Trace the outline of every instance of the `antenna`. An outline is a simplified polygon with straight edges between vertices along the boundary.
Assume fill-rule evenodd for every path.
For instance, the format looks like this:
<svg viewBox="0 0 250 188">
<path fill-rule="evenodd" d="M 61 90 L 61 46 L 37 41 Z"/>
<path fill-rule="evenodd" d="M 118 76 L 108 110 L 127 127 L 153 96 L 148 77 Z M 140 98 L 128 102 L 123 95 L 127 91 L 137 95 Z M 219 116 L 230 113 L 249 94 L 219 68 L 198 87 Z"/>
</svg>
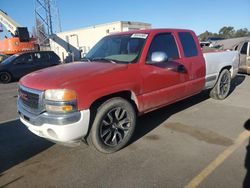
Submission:
<svg viewBox="0 0 250 188">
<path fill-rule="evenodd" d="M 61 32 L 61 26 L 59 13 L 59 9 L 58 9 L 56 0 L 34 0 L 35 2 L 35 30 L 37 41 L 41 48 L 42 47 L 49 47 L 49 39 L 53 34 L 57 32 Z"/>
</svg>

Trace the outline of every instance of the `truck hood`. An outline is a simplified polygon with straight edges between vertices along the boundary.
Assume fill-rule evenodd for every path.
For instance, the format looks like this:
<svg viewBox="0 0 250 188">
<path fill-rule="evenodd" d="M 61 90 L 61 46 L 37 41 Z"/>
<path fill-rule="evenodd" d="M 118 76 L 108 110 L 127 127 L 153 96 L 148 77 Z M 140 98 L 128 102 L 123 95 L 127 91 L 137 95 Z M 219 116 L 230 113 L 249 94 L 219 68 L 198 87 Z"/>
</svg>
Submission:
<svg viewBox="0 0 250 188">
<path fill-rule="evenodd" d="M 68 88 L 73 82 L 78 81 L 83 82 L 91 79 L 95 77 L 100 75 L 123 70 L 129 67 L 125 64 L 118 64 L 99 62 L 75 62 L 73 63 L 65 64 L 36 71 L 25 76 L 20 80 L 20 84 L 32 89 L 43 90 L 57 88 Z"/>
</svg>

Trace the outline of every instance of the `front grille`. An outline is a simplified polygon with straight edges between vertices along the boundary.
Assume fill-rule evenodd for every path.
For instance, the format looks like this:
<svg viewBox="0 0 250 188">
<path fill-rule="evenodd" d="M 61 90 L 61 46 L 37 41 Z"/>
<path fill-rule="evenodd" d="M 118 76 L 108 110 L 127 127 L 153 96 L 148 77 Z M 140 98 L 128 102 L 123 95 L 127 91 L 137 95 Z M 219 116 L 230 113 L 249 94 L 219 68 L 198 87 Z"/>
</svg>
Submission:
<svg viewBox="0 0 250 188">
<path fill-rule="evenodd" d="M 21 86 L 19 88 L 19 99 L 22 103 L 26 110 L 31 111 L 34 113 L 38 113 L 41 112 L 42 108 L 42 103 L 41 105 L 42 97 L 43 92 L 41 91 L 31 89 Z"/>
<path fill-rule="evenodd" d="M 39 95 L 37 94 L 32 93 L 27 91 L 25 91 L 21 89 L 20 90 L 20 99 L 22 100 L 23 104 L 31 108 L 38 109 L 39 107 Z"/>
</svg>

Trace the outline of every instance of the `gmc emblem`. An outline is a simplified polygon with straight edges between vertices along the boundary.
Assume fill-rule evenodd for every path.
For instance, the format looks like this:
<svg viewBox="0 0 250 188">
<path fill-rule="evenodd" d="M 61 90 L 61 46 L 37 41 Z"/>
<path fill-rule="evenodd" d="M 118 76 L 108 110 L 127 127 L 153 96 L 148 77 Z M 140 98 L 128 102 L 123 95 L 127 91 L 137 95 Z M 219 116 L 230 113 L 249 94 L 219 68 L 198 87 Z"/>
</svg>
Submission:
<svg viewBox="0 0 250 188">
<path fill-rule="evenodd" d="M 28 99 L 28 98 L 27 94 L 20 92 L 20 98 L 23 100 L 27 101 Z"/>
</svg>

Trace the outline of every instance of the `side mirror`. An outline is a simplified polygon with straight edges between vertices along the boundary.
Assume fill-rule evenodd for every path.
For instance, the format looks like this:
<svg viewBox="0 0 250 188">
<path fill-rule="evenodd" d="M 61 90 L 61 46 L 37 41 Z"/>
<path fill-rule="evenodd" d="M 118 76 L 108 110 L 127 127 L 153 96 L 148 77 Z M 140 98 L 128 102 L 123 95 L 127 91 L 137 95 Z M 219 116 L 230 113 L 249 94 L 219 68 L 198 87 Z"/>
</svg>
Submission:
<svg viewBox="0 0 250 188">
<path fill-rule="evenodd" d="M 151 56 L 151 62 L 154 63 L 159 63 L 168 61 L 168 57 L 166 53 L 164 52 L 153 52 Z"/>
</svg>

